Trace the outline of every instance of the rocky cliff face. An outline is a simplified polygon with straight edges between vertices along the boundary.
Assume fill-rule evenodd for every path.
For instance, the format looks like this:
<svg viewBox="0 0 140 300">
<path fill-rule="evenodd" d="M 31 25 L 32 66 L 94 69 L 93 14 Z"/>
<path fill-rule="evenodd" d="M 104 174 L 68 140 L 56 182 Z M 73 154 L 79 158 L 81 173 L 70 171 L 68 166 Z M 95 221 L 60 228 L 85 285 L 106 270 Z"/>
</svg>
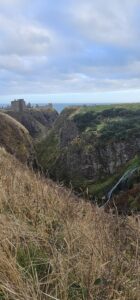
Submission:
<svg viewBox="0 0 140 300">
<path fill-rule="evenodd" d="M 56 122 L 54 128 L 48 137 L 48 138 L 38 145 L 38 154 L 39 160 L 44 169 L 48 171 L 51 176 L 57 180 L 61 180 L 67 183 L 71 182 L 74 187 L 79 190 L 88 190 L 89 193 L 94 196 L 103 189 L 107 191 L 110 186 L 117 176 L 123 172 L 131 160 L 140 153 L 140 111 L 132 111 L 120 108 L 113 109 L 97 112 L 91 109 L 77 108 L 65 109 Z"/>
<path fill-rule="evenodd" d="M 68 150 L 67 148 L 66 165 L 71 178 L 73 173 L 77 173 L 78 176 L 82 176 L 90 180 L 96 181 L 102 179 L 107 175 L 111 175 L 115 173 L 117 169 L 123 166 L 137 154 L 140 150 L 140 138 L 135 140 L 133 144 L 131 140 L 126 142 L 116 142 L 104 144 L 104 147 L 98 143 L 96 144 L 90 140 L 88 144 L 81 144 L 81 140 L 80 142 L 78 138 L 73 140 L 72 144 L 70 144 Z"/>
<path fill-rule="evenodd" d="M 28 109 L 28 110 L 21 112 L 22 113 L 12 111 L 8 111 L 8 114 L 14 118 L 22 124 L 29 131 L 30 135 L 34 138 L 40 138 L 38 139 L 45 137 L 49 129 L 52 128 L 53 125 L 58 116 L 58 112 L 56 110 L 50 109 Z"/>
</svg>

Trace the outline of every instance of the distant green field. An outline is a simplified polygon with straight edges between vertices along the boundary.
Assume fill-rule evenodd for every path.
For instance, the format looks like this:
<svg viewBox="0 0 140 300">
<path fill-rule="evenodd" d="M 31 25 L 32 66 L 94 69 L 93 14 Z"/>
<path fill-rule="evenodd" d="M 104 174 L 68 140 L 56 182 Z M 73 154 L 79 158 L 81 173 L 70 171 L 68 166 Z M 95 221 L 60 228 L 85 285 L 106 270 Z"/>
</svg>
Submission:
<svg viewBox="0 0 140 300">
<path fill-rule="evenodd" d="M 126 104 L 122 103 L 124 104 L 113 104 L 97 105 L 92 105 L 94 106 L 86 105 L 88 106 L 84 105 L 79 108 L 78 112 L 82 113 L 91 111 L 100 112 L 104 110 L 119 108 L 121 108 L 129 110 L 139 110 L 140 108 L 140 103 L 124 103 Z"/>
</svg>

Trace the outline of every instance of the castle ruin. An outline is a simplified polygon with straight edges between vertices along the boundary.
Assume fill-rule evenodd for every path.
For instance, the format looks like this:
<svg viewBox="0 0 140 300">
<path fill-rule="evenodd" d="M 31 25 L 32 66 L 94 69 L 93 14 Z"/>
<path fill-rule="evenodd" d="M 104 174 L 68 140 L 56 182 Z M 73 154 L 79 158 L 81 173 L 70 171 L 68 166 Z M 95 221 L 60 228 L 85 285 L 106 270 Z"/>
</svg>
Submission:
<svg viewBox="0 0 140 300">
<path fill-rule="evenodd" d="M 23 112 L 26 108 L 26 101 L 25 103 L 24 99 L 20 99 L 12 101 L 11 102 L 11 107 L 13 111 L 18 112 Z"/>
<path fill-rule="evenodd" d="M 11 108 L 14 112 L 18 112 L 20 113 L 26 111 L 24 110 L 28 110 L 32 108 L 31 104 L 29 102 L 26 106 L 26 103 L 24 99 L 19 99 L 11 101 Z M 53 109 L 53 105 L 52 103 L 48 103 L 49 104 L 40 105 L 38 104 L 37 103 L 36 108 L 45 109 L 51 109 L 51 110 Z"/>
</svg>

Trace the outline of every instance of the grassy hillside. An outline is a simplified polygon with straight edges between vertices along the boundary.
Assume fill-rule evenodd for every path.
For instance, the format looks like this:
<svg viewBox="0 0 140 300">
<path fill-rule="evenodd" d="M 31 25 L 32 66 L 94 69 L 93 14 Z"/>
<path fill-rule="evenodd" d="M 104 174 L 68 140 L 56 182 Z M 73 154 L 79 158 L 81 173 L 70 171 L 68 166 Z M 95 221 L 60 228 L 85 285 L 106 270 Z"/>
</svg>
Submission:
<svg viewBox="0 0 140 300">
<path fill-rule="evenodd" d="M 134 135 L 134 137 L 139 137 L 140 127 L 140 105 L 128 105 L 128 108 L 124 105 L 117 106 L 106 105 L 106 106 L 84 107 L 75 110 L 69 117 L 69 118 L 75 122 L 80 132 L 86 132 L 86 134 L 93 134 L 101 140 L 106 140 L 110 141 L 115 140 L 125 140 Z"/>
<path fill-rule="evenodd" d="M 95 207 L 81 199 L 80 201 L 72 195 L 72 193 L 57 185 L 34 174 L 10 155 L 6 153 L 4 149 L 0 149 L 0 184 L 1 188 L 0 199 L 0 300 L 43 300 L 47 299 L 72 300 L 139 300 L 140 290 L 139 279 L 140 281 L 140 272 L 139 268 L 140 254 L 139 244 L 140 240 L 140 222 L 139 218 L 131 217 L 124 218 L 117 215 L 107 214 L 102 210 Z"/>
<path fill-rule="evenodd" d="M 29 163 L 33 161 L 35 157 L 35 154 L 31 139 L 30 138 L 29 134 L 25 127 L 21 125 L 21 124 L 11 117 L 4 113 L 0 112 L 0 146 L 4 147 L 7 151 L 14 155 L 23 162 L 29 162 Z"/>
</svg>

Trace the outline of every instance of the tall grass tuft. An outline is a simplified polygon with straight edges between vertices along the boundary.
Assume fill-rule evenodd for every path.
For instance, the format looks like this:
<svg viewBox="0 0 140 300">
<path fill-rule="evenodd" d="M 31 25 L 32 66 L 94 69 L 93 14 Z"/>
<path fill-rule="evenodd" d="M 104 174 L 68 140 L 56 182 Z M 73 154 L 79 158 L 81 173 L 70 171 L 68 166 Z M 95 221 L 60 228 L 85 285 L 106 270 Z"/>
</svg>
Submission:
<svg viewBox="0 0 140 300">
<path fill-rule="evenodd" d="M 72 193 L 57 185 L 48 180 L 43 179 L 40 175 L 36 175 L 21 164 L 10 155 L 6 153 L 4 149 L 0 149 L 0 263 L 0 300 L 43 300 L 47 299 L 72 300 L 140 300 L 140 221 L 139 217 L 132 216 L 124 217 L 117 214 L 107 213 L 100 209 L 81 199 L 77 199 Z"/>
</svg>

